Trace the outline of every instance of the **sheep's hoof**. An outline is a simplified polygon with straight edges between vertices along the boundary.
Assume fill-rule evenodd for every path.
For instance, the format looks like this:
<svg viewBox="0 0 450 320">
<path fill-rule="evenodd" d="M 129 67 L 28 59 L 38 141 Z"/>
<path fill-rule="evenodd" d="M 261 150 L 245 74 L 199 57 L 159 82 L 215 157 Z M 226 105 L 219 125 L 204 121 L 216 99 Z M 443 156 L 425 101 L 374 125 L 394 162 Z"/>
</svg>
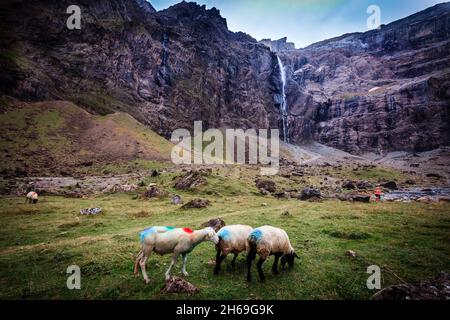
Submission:
<svg viewBox="0 0 450 320">
<path fill-rule="evenodd" d="M 144 279 L 145 283 L 145 284 L 149 284 L 150 283 L 150 279 Z"/>
<path fill-rule="evenodd" d="M 170 279 L 170 275 L 166 275 L 165 278 L 166 282 L 167 281 Z"/>
<path fill-rule="evenodd" d="M 189 273 L 185 272 L 181 273 L 184 275 L 182 276 L 188 277 L 189 275 Z"/>
</svg>

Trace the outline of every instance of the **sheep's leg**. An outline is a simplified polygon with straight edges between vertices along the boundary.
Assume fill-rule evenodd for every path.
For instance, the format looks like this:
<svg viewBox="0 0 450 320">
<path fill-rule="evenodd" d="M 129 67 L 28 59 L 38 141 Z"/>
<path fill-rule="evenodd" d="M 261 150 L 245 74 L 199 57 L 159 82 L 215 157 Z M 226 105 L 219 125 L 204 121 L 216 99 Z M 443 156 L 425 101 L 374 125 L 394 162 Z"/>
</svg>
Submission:
<svg viewBox="0 0 450 320">
<path fill-rule="evenodd" d="M 257 264 L 257 267 L 259 275 L 261 281 L 264 281 L 265 279 L 264 272 L 263 274 L 262 266 L 265 261 L 266 260 L 262 257 L 261 256 Z"/>
<path fill-rule="evenodd" d="M 275 274 L 279 274 L 278 268 L 278 264 L 280 256 L 280 254 L 275 254 L 275 258 L 272 268 L 273 273 Z"/>
<path fill-rule="evenodd" d="M 139 263 L 142 258 L 143 253 L 142 249 L 141 249 L 136 257 L 134 268 L 134 275 L 137 276 L 138 276 L 138 267 Z"/>
<path fill-rule="evenodd" d="M 187 273 L 186 269 L 187 253 L 183 253 L 185 254 L 182 254 L 183 262 L 182 269 L 182 273 L 185 277 L 189 276 L 188 271 Z"/>
<path fill-rule="evenodd" d="M 174 252 L 171 263 L 168 269 L 165 274 L 165 279 L 168 280 L 170 279 L 170 272 L 173 266 L 177 261 L 179 253 L 176 253 Z"/>
<path fill-rule="evenodd" d="M 251 268 L 253 261 L 256 257 L 256 251 L 251 250 L 248 252 L 247 259 L 247 281 L 251 282 Z"/>
<path fill-rule="evenodd" d="M 153 249 L 154 248 L 143 248 L 143 250 L 141 258 L 139 263 L 141 268 L 142 274 L 144 278 L 145 283 L 148 284 L 150 281 L 146 272 L 146 264 L 148 257 L 151 253 Z"/>
<path fill-rule="evenodd" d="M 235 264 L 237 257 L 239 253 L 235 253 L 233 259 L 231 263 L 232 268 L 234 269 L 235 268 Z"/>
<path fill-rule="evenodd" d="M 221 253 L 223 254 L 218 254 L 216 258 L 216 265 L 214 270 L 214 274 L 218 274 L 220 270 L 220 266 L 222 262 L 226 257 L 228 255 Z"/>
</svg>

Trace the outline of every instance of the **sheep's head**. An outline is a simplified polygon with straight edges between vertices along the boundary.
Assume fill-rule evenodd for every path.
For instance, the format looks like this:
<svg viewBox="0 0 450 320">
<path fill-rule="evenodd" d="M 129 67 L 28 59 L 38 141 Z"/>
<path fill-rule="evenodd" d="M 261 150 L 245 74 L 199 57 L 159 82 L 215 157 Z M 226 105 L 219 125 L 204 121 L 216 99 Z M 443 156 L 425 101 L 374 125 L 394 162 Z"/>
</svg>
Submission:
<svg viewBox="0 0 450 320">
<path fill-rule="evenodd" d="M 219 238 L 217 234 L 214 230 L 214 229 L 210 227 L 206 227 L 208 228 L 205 228 L 206 234 L 205 240 L 210 241 L 212 241 L 214 244 L 218 244 L 219 240 Z"/>
<path fill-rule="evenodd" d="M 281 257 L 281 266 L 284 268 L 286 264 L 286 262 L 291 269 L 294 265 L 294 260 L 295 258 L 300 259 L 298 255 L 293 251 L 292 252 Z"/>
</svg>

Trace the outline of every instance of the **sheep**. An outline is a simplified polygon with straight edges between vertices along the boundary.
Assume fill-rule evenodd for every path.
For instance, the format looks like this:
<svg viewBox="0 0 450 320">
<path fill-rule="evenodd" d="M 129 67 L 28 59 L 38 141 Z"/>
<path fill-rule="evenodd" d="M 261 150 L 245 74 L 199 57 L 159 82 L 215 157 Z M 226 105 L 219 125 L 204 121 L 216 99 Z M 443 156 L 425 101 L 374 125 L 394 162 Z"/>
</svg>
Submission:
<svg viewBox="0 0 450 320">
<path fill-rule="evenodd" d="M 214 270 L 214 274 L 217 275 L 220 270 L 220 266 L 222 262 L 230 252 L 234 254 L 234 256 L 231 264 L 234 269 L 235 265 L 235 261 L 239 253 L 246 250 L 246 240 L 248 236 L 253 229 L 251 226 L 245 225 L 230 225 L 224 227 L 219 230 L 217 234 L 219 238 L 219 242 L 216 246 L 217 253 L 216 258 L 216 265 Z"/>
<path fill-rule="evenodd" d="M 173 266 L 177 261 L 179 255 L 181 254 L 183 258 L 182 275 L 187 276 L 186 268 L 187 254 L 191 252 L 197 245 L 204 241 L 212 241 L 215 245 L 220 241 L 215 231 L 209 227 L 199 230 L 194 231 L 188 228 L 179 228 L 158 226 L 154 226 L 144 230 L 140 234 L 140 239 L 143 247 L 136 257 L 134 270 L 134 274 L 138 276 L 138 263 L 140 267 L 145 281 L 148 285 L 150 281 L 146 272 L 146 262 L 149 256 L 153 251 L 158 254 L 162 255 L 170 253 L 173 253 L 171 263 L 165 274 L 166 281 L 170 278 L 170 272 Z"/>
<path fill-rule="evenodd" d="M 281 263 L 283 270 L 287 262 L 290 268 L 292 268 L 294 264 L 294 259 L 299 258 L 289 240 L 287 233 L 282 229 L 270 226 L 263 226 L 252 230 L 248 237 L 246 242 L 247 260 L 247 281 L 251 281 L 251 268 L 253 260 L 256 258 L 257 253 L 260 257 L 257 267 L 261 281 L 266 280 L 261 266 L 270 255 L 275 255 L 275 260 L 272 267 L 273 274 L 278 274 L 278 262 L 281 256 Z"/>
<path fill-rule="evenodd" d="M 29 204 L 33 203 L 33 204 L 37 203 L 38 199 L 38 194 L 36 192 L 32 191 L 28 192 L 26 196 L 26 200 L 25 203 L 31 203 Z"/>
</svg>

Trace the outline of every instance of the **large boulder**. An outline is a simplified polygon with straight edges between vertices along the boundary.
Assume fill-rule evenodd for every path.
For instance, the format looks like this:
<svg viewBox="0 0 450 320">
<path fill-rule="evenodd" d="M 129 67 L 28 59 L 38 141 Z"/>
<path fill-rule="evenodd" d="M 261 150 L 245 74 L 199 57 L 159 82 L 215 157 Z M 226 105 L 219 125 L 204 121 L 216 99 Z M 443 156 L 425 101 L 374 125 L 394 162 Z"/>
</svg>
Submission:
<svg viewBox="0 0 450 320">
<path fill-rule="evenodd" d="M 382 187 L 392 190 L 396 190 L 398 189 L 397 185 L 395 181 L 391 181 L 381 184 Z"/>
<path fill-rule="evenodd" d="M 342 188 L 344 189 L 351 190 L 356 188 L 355 183 L 352 181 L 348 180 L 342 183 Z"/>
<path fill-rule="evenodd" d="M 271 180 L 262 179 L 258 179 L 254 182 L 256 183 L 256 187 L 261 191 L 261 190 L 265 190 L 271 193 L 275 192 L 276 190 L 276 184 L 275 182 Z"/>
<path fill-rule="evenodd" d="M 198 187 L 206 184 L 207 182 L 206 178 L 203 176 L 206 175 L 202 172 L 196 171 L 191 171 L 177 179 L 174 186 L 176 189 L 183 190 L 192 190 L 198 188 Z"/>
<path fill-rule="evenodd" d="M 340 196 L 339 199 L 343 201 L 365 202 L 367 203 L 370 202 L 370 197 L 372 197 L 368 194 L 355 192 L 351 192 Z"/>
<path fill-rule="evenodd" d="M 319 199 L 321 198 L 321 194 L 319 189 L 308 187 L 303 189 L 299 197 L 300 200 Z"/>
</svg>

